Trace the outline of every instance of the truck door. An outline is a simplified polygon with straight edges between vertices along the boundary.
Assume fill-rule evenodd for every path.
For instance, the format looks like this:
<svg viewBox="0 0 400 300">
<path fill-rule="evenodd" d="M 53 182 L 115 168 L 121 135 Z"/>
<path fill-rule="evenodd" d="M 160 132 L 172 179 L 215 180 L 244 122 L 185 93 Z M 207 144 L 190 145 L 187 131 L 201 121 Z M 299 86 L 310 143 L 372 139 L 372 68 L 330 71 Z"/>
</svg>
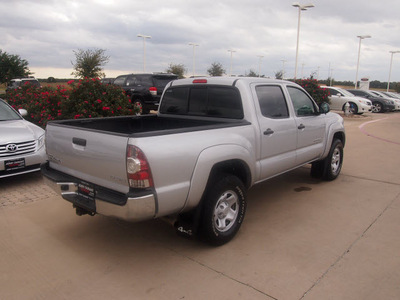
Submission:
<svg viewBox="0 0 400 300">
<path fill-rule="evenodd" d="M 256 110 L 260 131 L 261 140 L 260 145 L 260 160 L 261 168 L 260 180 L 264 179 L 283 172 L 294 167 L 296 155 L 297 135 L 298 131 L 295 120 L 290 116 L 288 107 L 281 85 L 256 85 L 253 91 L 256 95 Z"/>
<path fill-rule="evenodd" d="M 296 165 L 300 165 L 309 162 L 314 159 L 320 157 L 324 150 L 325 130 L 325 115 L 319 114 L 315 102 L 302 90 L 293 86 L 288 86 L 287 88 L 293 105 L 297 130 L 298 134 L 296 156 Z"/>
</svg>

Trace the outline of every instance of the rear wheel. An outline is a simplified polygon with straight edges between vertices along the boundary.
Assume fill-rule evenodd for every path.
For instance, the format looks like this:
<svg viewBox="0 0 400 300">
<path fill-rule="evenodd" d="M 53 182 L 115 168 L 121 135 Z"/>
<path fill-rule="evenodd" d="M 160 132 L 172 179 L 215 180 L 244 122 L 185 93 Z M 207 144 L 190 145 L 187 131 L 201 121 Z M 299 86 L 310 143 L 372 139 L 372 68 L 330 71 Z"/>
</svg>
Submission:
<svg viewBox="0 0 400 300">
<path fill-rule="evenodd" d="M 244 185 L 236 176 L 225 174 L 216 183 L 209 187 L 204 199 L 203 206 L 203 211 L 201 221 L 200 236 L 209 243 L 216 246 L 222 245 L 230 241 L 235 236 L 239 229 L 244 218 L 246 207 L 246 191 Z"/>
</svg>

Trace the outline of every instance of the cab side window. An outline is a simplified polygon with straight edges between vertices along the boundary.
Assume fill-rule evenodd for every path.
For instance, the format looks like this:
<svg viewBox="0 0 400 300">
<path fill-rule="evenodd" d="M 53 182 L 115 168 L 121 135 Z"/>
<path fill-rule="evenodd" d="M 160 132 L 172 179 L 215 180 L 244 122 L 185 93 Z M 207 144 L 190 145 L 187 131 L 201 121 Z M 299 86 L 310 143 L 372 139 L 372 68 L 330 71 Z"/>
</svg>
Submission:
<svg viewBox="0 0 400 300">
<path fill-rule="evenodd" d="M 256 86 L 256 92 L 258 99 L 262 115 L 268 118 L 288 118 L 289 114 L 287 104 L 282 90 L 280 86 Z"/>
<path fill-rule="evenodd" d="M 124 85 L 126 78 L 126 76 L 120 76 L 116 78 L 113 83 L 114 84 L 122 87 Z"/>
<path fill-rule="evenodd" d="M 314 103 L 310 98 L 303 90 L 293 87 L 288 86 L 290 87 L 287 87 L 295 110 L 296 116 L 306 116 L 315 115 L 317 111 L 317 110 Z"/>
<path fill-rule="evenodd" d="M 137 82 L 136 76 L 128 76 L 128 77 L 126 81 L 126 86 L 130 86 L 139 84 Z"/>
<path fill-rule="evenodd" d="M 337 91 L 332 89 L 328 89 L 328 90 L 330 94 L 330 95 L 334 96 L 338 96 L 341 94 Z"/>
</svg>

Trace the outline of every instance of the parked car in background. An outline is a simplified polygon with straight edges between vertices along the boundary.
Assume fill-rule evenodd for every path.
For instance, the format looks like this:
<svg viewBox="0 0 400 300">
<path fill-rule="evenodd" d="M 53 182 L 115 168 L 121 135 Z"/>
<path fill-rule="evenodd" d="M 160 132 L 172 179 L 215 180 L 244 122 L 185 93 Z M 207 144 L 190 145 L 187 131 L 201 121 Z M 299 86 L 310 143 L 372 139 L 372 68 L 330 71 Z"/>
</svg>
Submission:
<svg viewBox="0 0 400 300">
<path fill-rule="evenodd" d="M 15 111 L 11 106 L 7 104 L 4 100 L 0 99 L 0 178 L 12 176 L 41 170 L 40 169 L 40 164 L 46 161 L 47 157 L 45 150 L 45 145 L 44 141 L 45 137 L 45 131 L 39 127 L 23 119 L 22 115 L 27 114 L 26 110 Z"/>
<path fill-rule="evenodd" d="M 379 97 L 387 99 L 393 101 L 395 105 L 395 110 L 400 110 L 400 99 L 397 99 L 386 94 L 387 93 L 376 91 L 372 91 L 371 89 L 371 92 Z"/>
<path fill-rule="evenodd" d="M 113 84 L 113 83 L 115 79 L 116 78 L 104 78 L 100 79 L 100 82 L 103 84 Z"/>
<path fill-rule="evenodd" d="M 131 99 L 133 103 L 139 104 L 142 108 L 142 112 L 145 114 L 150 112 L 150 110 L 158 110 L 158 108 L 161 96 L 166 85 L 171 81 L 178 79 L 178 76 L 174 74 L 164 73 L 158 73 L 154 74 L 133 74 L 121 75 L 116 78 L 113 83 L 114 84 L 121 87 Z"/>
<path fill-rule="evenodd" d="M 348 91 L 356 96 L 364 97 L 372 102 L 372 112 L 377 113 L 394 111 L 395 107 L 394 101 L 385 99 L 377 96 L 370 91 L 369 90 L 349 89 L 348 90 Z"/>
<path fill-rule="evenodd" d="M 328 90 L 330 94 L 329 98 L 330 102 L 330 106 L 332 110 L 339 110 L 344 111 L 346 103 L 349 103 L 351 113 L 356 114 L 362 114 L 365 112 L 371 112 L 372 108 L 372 103 L 370 100 L 360 97 L 358 97 L 343 89 L 335 87 L 327 86 L 320 87 Z"/>
<path fill-rule="evenodd" d="M 30 84 L 37 87 L 41 87 L 41 85 L 39 81 L 37 79 L 33 78 L 19 78 L 15 79 L 12 79 L 6 88 L 6 92 L 8 92 L 10 90 L 16 89 L 20 88 L 26 84 Z"/>
</svg>

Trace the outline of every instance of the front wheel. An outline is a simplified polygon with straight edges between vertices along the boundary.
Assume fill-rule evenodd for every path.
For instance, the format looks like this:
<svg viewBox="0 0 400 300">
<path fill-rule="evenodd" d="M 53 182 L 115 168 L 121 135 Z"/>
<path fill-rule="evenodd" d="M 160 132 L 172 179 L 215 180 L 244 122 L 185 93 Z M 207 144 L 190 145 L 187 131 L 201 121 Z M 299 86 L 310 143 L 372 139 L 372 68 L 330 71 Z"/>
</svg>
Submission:
<svg viewBox="0 0 400 300">
<path fill-rule="evenodd" d="M 332 180 L 336 179 L 339 175 L 342 167 L 343 161 L 343 143 L 339 140 L 337 139 L 333 141 L 330 151 L 326 159 L 325 160 L 325 168 L 323 176 L 323 179 L 328 180 Z"/>
<path fill-rule="evenodd" d="M 351 113 L 354 114 L 358 114 L 358 107 L 355 103 L 351 102 L 349 102 L 349 106 L 350 104 L 349 108 Z"/>
<path fill-rule="evenodd" d="M 200 236 L 212 245 L 217 246 L 222 245 L 230 241 L 237 233 L 243 221 L 246 209 L 246 191 L 242 181 L 235 176 L 227 174 L 223 176 L 213 185 L 209 187 L 204 199 L 200 231 Z"/>
<path fill-rule="evenodd" d="M 321 178 L 325 180 L 329 180 L 330 181 L 336 179 L 340 174 L 343 162 L 343 143 L 339 139 L 335 139 L 332 144 L 328 156 L 324 160 L 313 162 L 311 168 L 311 176 L 315 178 Z"/>
<path fill-rule="evenodd" d="M 377 113 L 379 113 L 383 112 L 383 107 L 381 103 L 377 102 L 373 102 L 372 107 L 372 112 Z"/>
</svg>

